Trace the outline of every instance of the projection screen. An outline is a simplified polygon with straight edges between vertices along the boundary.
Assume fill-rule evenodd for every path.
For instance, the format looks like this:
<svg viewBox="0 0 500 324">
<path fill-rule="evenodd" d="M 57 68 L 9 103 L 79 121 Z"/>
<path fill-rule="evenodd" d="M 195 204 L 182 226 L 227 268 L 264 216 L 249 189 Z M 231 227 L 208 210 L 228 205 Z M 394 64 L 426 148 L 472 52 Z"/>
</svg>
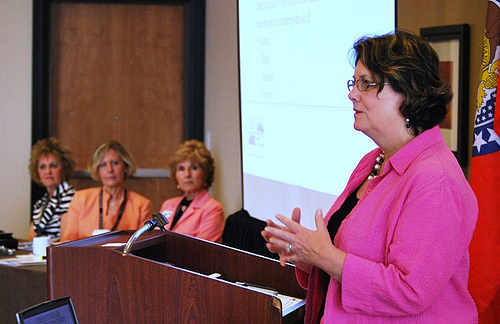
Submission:
<svg viewBox="0 0 500 324">
<path fill-rule="evenodd" d="M 289 216 L 294 206 L 302 209 L 302 225 L 315 230 L 314 213 L 317 208 L 321 208 L 325 214 L 343 189 L 351 173 L 361 157 L 376 146 L 369 138 L 353 129 L 354 118 L 352 104 L 348 99 L 347 80 L 353 78 L 354 68 L 350 59 L 350 50 L 355 40 L 364 35 L 383 34 L 394 30 L 396 23 L 395 0 L 365 1 L 301 0 L 240 0 L 238 4 L 242 163 L 244 208 L 254 217 L 265 220 L 279 213 Z"/>
</svg>

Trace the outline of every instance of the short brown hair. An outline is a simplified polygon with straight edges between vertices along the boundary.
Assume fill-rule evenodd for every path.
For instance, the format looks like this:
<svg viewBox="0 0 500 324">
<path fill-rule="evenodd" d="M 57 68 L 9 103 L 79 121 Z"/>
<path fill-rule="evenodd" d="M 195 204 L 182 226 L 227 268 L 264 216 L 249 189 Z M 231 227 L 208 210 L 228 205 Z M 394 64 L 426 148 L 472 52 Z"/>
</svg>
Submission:
<svg viewBox="0 0 500 324">
<path fill-rule="evenodd" d="M 59 141 L 51 136 L 50 138 L 42 139 L 36 142 L 31 151 L 29 168 L 31 177 L 33 181 L 42 186 L 41 180 L 38 173 L 38 165 L 39 159 L 43 156 L 54 155 L 61 164 L 62 168 L 62 177 L 63 181 L 67 181 L 72 175 L 74 168 L 75 164 L 72 155 L 71 151 Z"/>
<path fill-rule="evenodd" d="M 402 115 L 409 120 L 415 135 L 439 124 L 447 116 L 447 104 L 453 99 L 450 85 L 441 80 L 439 66 L 440 62 L 437 53 L 425 39 L 413 33 L 398 30 L 392 33 L 374 37 L 362 37 L 353 46 L 354 60 L 356 64 L 360 61 L 372 72 L 379 83 L 378 92 L 382 91 L 385 82 L 389 82 L 395 91 L 404 95 L 405 100 L 400 108 Z"/>
</svg>

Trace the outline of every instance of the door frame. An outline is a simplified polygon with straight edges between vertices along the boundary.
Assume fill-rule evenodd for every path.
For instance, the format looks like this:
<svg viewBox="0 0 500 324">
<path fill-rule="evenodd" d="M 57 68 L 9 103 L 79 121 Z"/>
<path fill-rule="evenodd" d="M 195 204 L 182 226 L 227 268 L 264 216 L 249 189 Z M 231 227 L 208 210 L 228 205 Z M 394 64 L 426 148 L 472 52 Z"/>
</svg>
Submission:
<svg viewBox="0 0 500 324">
<path fill-rule="evenodd" d="M 93 0 L 33 0 L 33 30 L 32 95 L 32 146 L 39 140 L 50 136 L 51 116 L 50 60 L 51 56 L 50 48 L 51 40 L 51 5 L 63 3 L 122 4 L 161 5 L 180 5 L 184 6 L 184 65 L 183 96 L 183 140 L 192 139 L 204 140 L 204 118 L 205 42 L 206 0 L 103 0 L 99 1 Z M 44 189 L 32 182 L 31 189 L 31 201 L 32 205 L 44 193 Z"/>
<path fill-rule="evenodd" d="M 185 14 L 185 30 L 184 39 L 185 43 L 184 56 L 185 75 L 183 88 L 184 92 L 183 98 L 184 102 L 183 113 L 184 121 L 183 139 L 197 139 L 203 141 L 204 137 L 204 105 L 205 53 L 205 24 L 206 4 L 205 0 L 150 0 L 146 1 L 114 0 L 97 1 L 101 4 L 130 4 L 153 5 L 183 5 Z M 33 0 L 33 52 L 32 95 L 32 144 L 49 136 L 50 124 L 50 53 L 50 36 L 51 18 L 50 12 L 52 3 L 96 3 L 96 1 L 88 0 Z"/>
</svg>

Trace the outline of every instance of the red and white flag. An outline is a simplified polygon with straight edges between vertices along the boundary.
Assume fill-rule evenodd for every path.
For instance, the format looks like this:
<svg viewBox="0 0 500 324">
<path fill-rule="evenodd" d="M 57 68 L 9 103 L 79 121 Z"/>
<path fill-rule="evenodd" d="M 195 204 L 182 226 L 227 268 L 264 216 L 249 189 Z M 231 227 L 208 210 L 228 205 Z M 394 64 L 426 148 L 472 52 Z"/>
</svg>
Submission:
<svg viewBox="0 0 500 324">
<path fill-rule="evenodd" d="M 471 167 L 470 183 L 477 197 L 479 205 L 479 215 L 476 229 L 470 247 L 470 257 L 471 263 L 469 281 L 469 290 L 477 305 L 480 324 L 500 323 L 500 176 L 500 104 L 500 99 L 497 95 L 499 87 L 500 41 L 500 1 L 494 0 L 489 0 L 488 4 L 481 71 L 481 78 L 478 90 L 474 132 L 474 140 Z"/>
</svg>

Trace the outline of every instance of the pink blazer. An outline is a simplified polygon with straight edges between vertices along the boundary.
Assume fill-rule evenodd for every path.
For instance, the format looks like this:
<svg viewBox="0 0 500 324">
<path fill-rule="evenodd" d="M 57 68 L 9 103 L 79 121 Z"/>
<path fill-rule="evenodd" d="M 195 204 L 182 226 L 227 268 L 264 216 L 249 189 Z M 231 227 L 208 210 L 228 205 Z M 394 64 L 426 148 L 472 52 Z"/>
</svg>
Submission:
<svg viewBox="0 0 500 324">
<path fill-rule="evenodd" d="M 173 231 L 203 239 L 215 242 L 221 242 L 224 225 L 223 207 L 218 201 L 210 197 L 208 190 L 204 190 L 194 199 L 178 221 Z M 177 209 L 184 196 L 179 196 L 165 201 L 162 205 L 160 212 L 167 216 L 169 223 L 164 228 L 169 230 Z"/>
<path fill-rule="evenodd" d="M 468 249 L 476 223 L 478 213 L 477 200 L 458 163 L 443 139 L 439 127 L 435 126 L 417 136 L 388 160 L 382 174 L 372 180 L 358 203 L 342 223 L 334 240 L 334 245 L 347 254 L 342 272 L 342 283 L 330 278 L 329 284 L 321 284 L 322 274 L 314 266 L 310 275 L 296 267 L 299 284 L 309 290 L 306 303 L 306 317 L 317 313 L 324 298 L 318 294 L 321 288 L 326 289 L 326 294 L 323 323 L 477 323 L 477 309 L 467 289 L 469 266 L 469 256 Z M 338 210 L 347 197 L 364 181 L 372 169 L 380 150 L 375 149 L 363 158 L 352 174 L 345 189 L 327 214 L 325 220 L 326 225 L 334 211 Z"/>
</svg>

